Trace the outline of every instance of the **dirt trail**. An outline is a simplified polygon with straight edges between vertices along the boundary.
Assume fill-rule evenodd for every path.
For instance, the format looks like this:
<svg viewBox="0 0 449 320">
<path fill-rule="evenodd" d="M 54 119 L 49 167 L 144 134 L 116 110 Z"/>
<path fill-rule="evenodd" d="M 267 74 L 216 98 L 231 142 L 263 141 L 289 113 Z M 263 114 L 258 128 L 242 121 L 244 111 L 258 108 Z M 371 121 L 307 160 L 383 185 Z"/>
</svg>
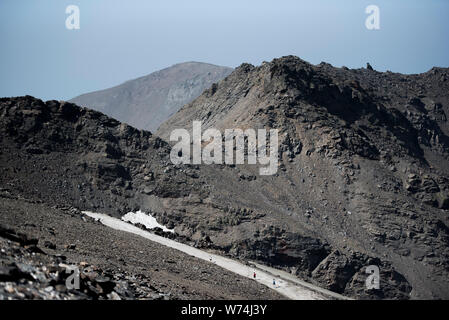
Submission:
<svg viewBox="0 0 449 320">
<path fill-rule="evenodd" d="M 97 219 L 105 225 L 114 229 L 132 233 L 143 237 L 149 240 L 175 249 L 197 258 L 213 263 L 225 269 L 245 277 L 252 278 L 255 271 L 256 273 L 256 281 L 276 291 L 290 299 L 299 300 L 313 300 L 345 298 L 336 294 L 330 294 L 323 289 L 310 284 L 305 284 L 301 281 L 294 281 L 288 277 L 282 276 L 282 272 L 273 273 L 273 269 L 262 270 L 263 266 L 259 265 L 249 266 L 231 259 L 207 252 L 154 234 L 143 230 L 124 221 L 109 216 L 104 214 L 83 211 L 83 213 L 92 218 Z M 273 278 L 275 281 L 275 286 L 273 283 Z"/>
</svg>

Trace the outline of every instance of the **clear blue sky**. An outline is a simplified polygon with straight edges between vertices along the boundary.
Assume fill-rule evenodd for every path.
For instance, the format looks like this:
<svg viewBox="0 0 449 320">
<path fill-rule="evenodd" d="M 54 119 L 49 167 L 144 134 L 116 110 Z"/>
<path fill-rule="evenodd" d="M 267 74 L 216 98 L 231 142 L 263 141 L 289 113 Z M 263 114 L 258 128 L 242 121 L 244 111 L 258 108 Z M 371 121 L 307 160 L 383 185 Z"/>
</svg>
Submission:
<svg viewBox="0 0 449 320">
<path fill-rule="evenodd" d="M 197 61 L 235 67 L 246 61 L 256 65 L 286 55 L 296 55 L 314 64 L 325 61 L 337 66 L 345 65 L 352 68 L 364 67 L 368 60 L 376 69 L 407 73 L 418 73 L 427 71 L 433 66 L 449 67 L 449 0 L 309 0 L 159 0 L 0 0 L 0 96 L 32 95 L 42 99 L 68 99 L 86 92 L 107 88 L 180 62 Z M 365 28 L 365 8 L 372 3 L 380 7 L 380 30 L 370 31 Z M 80 7 L 80 30 L 66 30 L 65 25 L 66 16 L 65 9 L 70 3 Z"/>
</svg>

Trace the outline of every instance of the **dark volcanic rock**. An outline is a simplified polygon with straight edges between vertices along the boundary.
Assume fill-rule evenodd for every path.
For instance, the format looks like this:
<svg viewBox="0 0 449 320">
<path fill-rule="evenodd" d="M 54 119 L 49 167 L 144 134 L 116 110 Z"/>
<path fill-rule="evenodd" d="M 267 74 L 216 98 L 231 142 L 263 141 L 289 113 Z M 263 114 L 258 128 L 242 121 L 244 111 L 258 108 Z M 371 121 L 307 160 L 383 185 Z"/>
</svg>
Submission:
<svg viewBox="0 0 449 320">
<path fill-rule="evenodd" d="M 65 102 L 49 101 L 45 103 L 31 97 L 0 99 L 2 152 L 0 156 L 2 169 L 1 183 L 9 192 L 22 194 L 52 204 L 74 206 L 80 209 L 94 210 L 100 208 L 114 214 L 125 213 L 139 206 L 138 198 L 151 188 L 151 194 L 163 197 L 175 197 L 188 195 L 195 189 L 202 194 L 202 187 L 198 188 L 188 181 L 192 179 L 181 172 L 174 170 L 169 158 L 169 148 L 167 144 L 149 132 L 138 130 L 91 110 L 80 108 L 73 104 Z M 166 170 L 171 170 L 170 181 L 166 181 Z M 150 174 L 153 179 L 145 179 Z M 32 164 L 27 167 L 26 162 Z"/>
</svg>

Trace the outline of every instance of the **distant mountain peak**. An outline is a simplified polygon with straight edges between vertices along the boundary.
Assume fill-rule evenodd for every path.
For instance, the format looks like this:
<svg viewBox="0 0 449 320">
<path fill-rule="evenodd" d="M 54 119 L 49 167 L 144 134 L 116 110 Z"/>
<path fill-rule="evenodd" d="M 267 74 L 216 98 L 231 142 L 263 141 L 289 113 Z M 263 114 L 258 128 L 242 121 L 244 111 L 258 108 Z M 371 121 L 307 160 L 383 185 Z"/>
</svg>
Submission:
<svg viewBox="0 0 449 320">
<path fill-rule="evenodd" d="M 155 131 L 160 124 L 186 104 L 193 100 L 214 83 L 219 81 L 231 73 L 233 69 L 202 62 L 190 61 L 173 65 L 145 76 L 130 80 L 111 88 L 81 95 L 70 100 L 70 102 L 85 106 L 104 113 L 119 120 L 141 129 Z"/>
</svg>

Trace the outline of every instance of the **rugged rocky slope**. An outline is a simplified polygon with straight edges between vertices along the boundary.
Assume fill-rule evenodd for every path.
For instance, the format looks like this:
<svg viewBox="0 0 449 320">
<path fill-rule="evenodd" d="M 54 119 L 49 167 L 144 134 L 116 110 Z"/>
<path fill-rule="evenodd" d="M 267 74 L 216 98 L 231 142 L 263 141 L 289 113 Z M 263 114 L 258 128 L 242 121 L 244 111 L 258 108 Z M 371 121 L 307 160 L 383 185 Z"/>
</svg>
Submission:
<svg viewBox="0 0 449 320">
<path fill-rule="evenodd" d="M 159 197 L 179 197 L 196 194 L 200 199 L 202 192 L 201 187 L 194 186 L 189 175 L 195 175 L 192 170 L 178 171 L 179 177 L 166 180 L 164 172 L 172 167 L 168 164 L 168 147 L 163 141 L 147 132 L 138 130 L 95 111 L 80 108 L 72 104 L 53 101 L 46 102 L 30 97 L 0 99 L 1 136 L 0 172 L 0 299 L 136 299 L 278 299 L 282 297 L 263 286 L 208 264 L 132 235 L 112 230 L 82 216 L 78 208 L 106 212 L 116 216 L 141 206 L 147 192 Z M 67 276 L 64 265 L 77 265 L 81 271 L 81 290 L 69 290 L 64 286 Z"/>
<path fill-rule="evenodd" d="M 232 72 L 231 68 L 223 67 L 210 64 L 194 62 L 187 62 L 176 65 L 124 83 L 115 87 L 82 95 L 72 99 L 71 102 L 100 111 L 114 118 L 138 128 L 153 131 L 157 129 L 159 125 L 182 107 L 197 97 L 214 83 L 224 78 Z"/>
<path fill-rule="evenodd" d="M 280 295 L 253 281 L 223 270 L 212 263 L 208 263 L 128 233 L 113 230 L 81 214 L 78 210 L 68 207 L 49 206 L 45 204 L 15 196 L 5 191 L 0 191 L 0 300 L 7 299 L 146 299 L 154 300 L 191 299 L 284 299 Z M 67 272 L 67 267 L 77 267 L 80 272 L 80 290 L 66 288 L 66 280 L 72 272 Z"/>
<path fill-rule="evenodd" d="M 23 197 L 49 205 L 66 205 L 119 216 L 130 210 L 140 209 L 151 212 L 162 224 L 175 229 L 179 239 L 238 258 L 256 260 L 286 270 L 338 292 L 360 298 L 448 298 L 449 242 L 448 215 L 448 122 L 448 70 L 435 68 L 425 74 L 408 76 L 362 69 L 356 70 L 338 69 L 326 64 L 314 66 L 294 57 L 284 57 L 258 67 L 245 64 L 183 108 L 161 127 L 158 133 L 166 140 L 173 128 L 192 128 L 192 120 L 203 120 L 203 128 L 276 128 L 280 130 L 281 149 L 278 173 L 272 176 L 259 176 L 259 165 L 173 165 L 169 160 L 170 145 L 147 131 L 140 131 L 97 112 L 78 107 L 70 103 L 51 101 L 45 102 L 29 97 L 0 99 L 1 161 L 2 172 L 0 185 L 10 196 Z M 365 290 L 365 267 L 374 264 L 380 267 L 381 290 Z"/>
<path fill-rule="evenodd" d="M 168 144 L 146 131 L 140 131 L 126 124 L 121 123 L 98 112 L 82 108 L 68 102 L 47 101 L 46 103 L 31 97 L 0 99 L 1 109 L 1 122 L 2 152 L 0 156 L 2 169 L 1 184 L 7 189 L 52 205 L 61 204 L 73 206 L 82 209 L 101 210 L 116 216 L 140 207 L 143 200 L 138 196 L 152 194 L 158 197 L 178 197 L 204 193 L 202 185 L 193 184 L 194 169 L 178 171 L 168 180 L 166 174 L 173 166 L 170 161 Z"/>
<path fill-rule="evenodd" d="M 280 130 L 281 149 L 279 173 L 271 177 L 259 176 L 255 166 L 202 168 L 211 190 L 210 204 L 227 212 L 227 219 L 211 218 L 199 225 L 215 245 L 236 255 L 261 260 L 311 278 L 333 290 L 365 297 L 408 298 L 448 297 L 449 245 L 448 215 L 449 203 L 449 124 L 447 120 L 449 105 L 449 74 L 447 69 L 435 68 L 421 75 L 406 75 L 362 69 L 335 68 L 325 63 L 315 66 L 295 57 L 284 57 L 258 67 L 246 64 L 182 109 L 161 126 L 157 134 L 167 140 L 173 128 L 191 128 L 193 120 L 203 120 L 203 130 L 212 127 L 222 130 L 229 128 L 276 128 Z M 369 263 L 379 265 L 381 272 L 381 292 L 366 292 L 363 288 L 364 270 Z"/>
</svg>

